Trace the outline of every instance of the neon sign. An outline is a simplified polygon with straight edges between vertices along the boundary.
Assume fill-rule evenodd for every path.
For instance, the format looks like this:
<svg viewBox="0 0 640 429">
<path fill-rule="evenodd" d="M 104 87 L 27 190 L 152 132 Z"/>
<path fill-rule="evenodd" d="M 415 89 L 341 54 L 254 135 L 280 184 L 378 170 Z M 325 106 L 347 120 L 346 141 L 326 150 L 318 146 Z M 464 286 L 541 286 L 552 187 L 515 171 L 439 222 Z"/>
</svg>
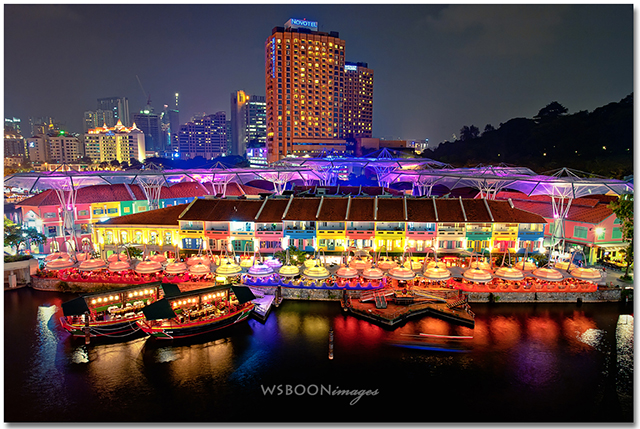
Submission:
<svg viewBox="0 0 640 429">
<path fill-rule="evenodd" d="M 345 65 L 344 70 L 347 71 L 357 71 L 357 66 L 355 65 Z"/>
<path fill-rule="evenodd" d="M 291 25 L 301 26 L 302 27 L 313 28 L 317 29 L 318 27 L 318 22 L 312 21 L 306 21 L 306 19 L 298 19 L 292 18 L 290 19 Z"/>
</svg>

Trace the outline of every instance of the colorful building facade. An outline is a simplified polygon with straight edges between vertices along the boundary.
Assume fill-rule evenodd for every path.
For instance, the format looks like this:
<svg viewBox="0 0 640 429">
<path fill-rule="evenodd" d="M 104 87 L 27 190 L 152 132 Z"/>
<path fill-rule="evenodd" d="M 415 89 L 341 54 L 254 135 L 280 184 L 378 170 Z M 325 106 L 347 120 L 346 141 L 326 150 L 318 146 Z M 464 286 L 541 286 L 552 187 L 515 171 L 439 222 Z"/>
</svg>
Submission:
<svg viewBox="0 0 640 429">
<path fill-rule="evenodd" d="M 111 219 L 94 225 L 95 242 L 106 243 L 107 234 L 130 237 L 138 233 L 138 241 L 150 240 L 150 234 L 162 235 L 163 231 L 171 231 L 173 244 L 191 253 L 203 250 L 218 252 L 233 250 L 237 254 L 258 252 L 269 255 L 292 246 L 300 250 L 312 252 L 321 250 L 328 254 L 339 254 L 352 247 L 399 253 L 408 249 L 415 254 L 426 254 L 434 247 L 438 253 L 456 253 L 485 249 L 516 252 L 523 246 L 532 246 L 530 253 L 542 251 L 543 235 L 545 220 L 541 216 L 515 208 L 505 201 L 393 197 L 292 197 L 271 196 L 263 198 L 220 198 L 209 196 L 196 199 L 188 204 Z M 153 219 L 155 214 L 165 220 L 161 229 Z M 113 249 L 101 246 L 100 251 L 108 251 Z"/>
</svg>

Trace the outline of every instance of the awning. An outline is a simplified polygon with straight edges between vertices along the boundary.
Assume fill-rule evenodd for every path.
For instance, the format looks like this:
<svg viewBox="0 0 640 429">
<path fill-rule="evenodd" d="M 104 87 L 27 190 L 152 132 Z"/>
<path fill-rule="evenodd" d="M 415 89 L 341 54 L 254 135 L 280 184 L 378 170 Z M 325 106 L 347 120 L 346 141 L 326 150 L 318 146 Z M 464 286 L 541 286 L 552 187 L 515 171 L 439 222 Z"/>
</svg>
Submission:
<svg viewBox="0 0 640 429">
<path fill-rule="evenodd" d="M 64 316 L 73 316 L 82 315 L 86 312 L 90 311 L 88 307 L 84 298 L 83 297 L 79 297 L 70 301 L 62 303 L 62 307 Z"/>
<path fill-rule="evenodd" d="M 240 286 L 232 286 L 231 288 L 236 296 L 240 304 L 244 304 L 245 303 L 253 300 L 257 298 L 255 296 L 253 293 L 248 287 Z"/>
<path fill-rule="evenodd" d="M 154 281 L 156 282 L 151 282 L 147 283 L 128 286 L 117 288 L 110 289 L 102 291 L 96 292 L 87 293 L 82 295 L 84 297 L 89 297 L 99 295 L 103 295 L 106 293 L 111 294 L 115 294 L 132 290 L 137 290 L 147 288 L 151 288 L 149 287 L 155 288 L 163 284 L 159 281 Z"/>
<path fill-rule="evenodd" d="M 181 294 L 179 287 L 175 284 L 165 283 L 167 284 L 162 284 L 162 288 L 164 292 L 164 296 L 168 298 L 174 297 L 177 296 Z"/>
<path fill-rule="evenodd" d="M 153 303 L 148 305 L 142 309 L 144 315 L 147 320 L 170 319 L 176 317 L 175 313 L 171 307 L 169 301 L 164 298 Z"/>
</svg>

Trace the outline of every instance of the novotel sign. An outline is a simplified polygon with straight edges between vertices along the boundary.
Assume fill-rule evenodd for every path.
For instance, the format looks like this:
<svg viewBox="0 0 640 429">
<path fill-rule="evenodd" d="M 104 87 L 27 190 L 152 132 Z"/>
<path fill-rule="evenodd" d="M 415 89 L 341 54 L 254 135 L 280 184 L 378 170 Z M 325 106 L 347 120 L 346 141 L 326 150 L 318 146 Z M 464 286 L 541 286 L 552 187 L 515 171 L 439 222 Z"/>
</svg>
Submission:
<svg viewBox="0 0 640 429">
<path fill-rule="evenodd" d="M 308 21 L 305 19 L 301 19 L 291 18 L 285 25 L 285 27 L 290 28 L 306 28 L 311 29 L 317 31 L 318 27 L 318 22 L 314 21 Z"/>
</svg>

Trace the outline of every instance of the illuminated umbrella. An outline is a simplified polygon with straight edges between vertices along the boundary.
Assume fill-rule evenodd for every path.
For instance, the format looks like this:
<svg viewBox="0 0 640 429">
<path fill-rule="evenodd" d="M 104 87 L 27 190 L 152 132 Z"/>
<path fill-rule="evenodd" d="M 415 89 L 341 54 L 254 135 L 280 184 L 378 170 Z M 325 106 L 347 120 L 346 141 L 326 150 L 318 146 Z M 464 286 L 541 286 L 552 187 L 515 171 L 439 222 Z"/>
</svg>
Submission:
<svg viewBox="0 0 640 429">
<path fill-rule="evenodd" d="M 395 268 L 399 265 L 397 263 L 389 259 L 386 259 L 378 263 L 378 268 L 385 272 L 388 271 L 393 268 Z"/>
<path fill-rule="evenodd" d="M 112 253 L 107 259 L 108 262 L 125 261 L 129 258 L 128 257 L 127 254 L 123 253 L 118 254 L 116 253 Z"/>
<path fill-rule="evenodd" d="M 493 277 L 490 272 L 486 271 L 482 269 L 474 268 L 470 268 L 463 273 L 463 278 L 469 281 L 480 283 L 485 283 L 491 280 Z"/>
<path fill-rule="evenodd" d="M 164 270 L 166 273 L 171 274 L 180 274 L 185 272 L 188 271 L 188 267 L 186 263 L 182 262 L 174 262 L 176 263 L 171 263 L 166 266 Z"/>
<path fill-rule="evenodd" d="M 276 258 L 273 258 L 266 261 L 265 264 L 272 268 L 273 271 L 277 271 L 278 270 L 283 266 L 282 262 L 280 262 L 280 260 Z"/>
<path fill-rule="evenodd" d="M 576 268 L 578 267 L 574 264 L 566 261 L 560 261 L 555 263 L 554 268 L 560 269 L 568 271 Z"/>
<path fill-rule="evenodd" d="M 203 275 L 207 274 L 211 272 L 210 268 L 210 264 L 205 264 L 201 262 L 196 264 L 189 267 L 189 273 L 193 275 Z"/>
<path fill-rule="evenodd" d="M 160 254 L 156 254 L 149 257 L 149 260 L 161 263 L 162 264 L 166 262 L 167 260 L 168 259 L 164 256 Z M 204 263 L 206 263 L 205 261 Z"/>
<path fill-rule="evenodd" d="M 59 258 L 49 262 L 46 264 L 46 268 L 50 270 L 61 270 L 73 267 L 75 265 L 74 262 L 69 259 L 65 259 L 61 257 L 59 257 Z"/>
<path fill-rule="evenodd" d="M 210 265 L 211 264 L 211 260 L 208 256 L 198 255 L 199 256 L 194 256 L 187 259 L 187 262 L 186 262 L 188 266 L 192 266 L 198 264 Z M 152 260 L 154 259 L 148 258 Z"/>
<path fill-rule="evenodd" d="M 269 265 L 258 263 L 254 263 L 249 269 L 247 273 L 247 274 L 252 276 L 255 277 L 266 277 L 271 275 L 274 274 L 274 270 Z"/>
<path fill-rule="evenodd" d="M 490 264 L 485 261 L 472 261 L 470 264 L 470 268 L 478 269 L 483 270 L 490 270 L 491 268 Z"/>
<path fill-rule="evenodd" d="M 287 247 L 286 252 L 286 264 L 279 269 L 279 275 L 283 277 L 294 277 L 300 274 L 300 270 L 297 266 L 291 265 L 290 260 L 289 250 Z"/>
<path fill-rule="evenodd" d="M 251 258 L 246 258 L 241 260 L 240 262 L 240 266 L 242 270 L 242 271 L 247 272 L 249 268 L 253 265 L 254 259 L 253 257 L 249 257 Z"/>
<path fill-rule="evenodd" d="M 541 280 L 548 281 L 561 281 L 564 279 L 563 275 L 559 271 L 552 268 L 542 267 L 544 268 L 539 268 L 533 271 L 533 276 Z"/>
<path fill-rule="evenodd" d="M 358 257 L 357 259 L 353 260 L 350 261 L 349 266 L 359 271 L 363 271 L 364 269 L 369 268 L 371 267 L 371 263 L 370 261 L 366 261 Z"/>
<path fill-rule="evenodd" d="M 413 261 L 409 259 L 403 265 L 404 267 L 412 270 L 418 272 L 422 271 L 423 266 L 422 262 L 418 261 Z"/>
<path fill-rule="evenodd" d="M 135 267 L 135 272 L 141 274 L 145 274 L 158 272 L 162 270 L 162 266 L 159 262 L 147 260 L 148 261 L 143 261 L 138 263 Z"/>
<path fill-rule="evenodd" d="M 383 278 L 384 278 L 384 273 L 382 269 L 375 267 L 370 267 L 372 268 L 367 268 L 363 270 L 362 275 L 362 277 L 371 280 L 379 280 Z"/>
<path fill-rule="evenodd" d="M 336 272 L 336 276 L 343 278 L 354 278 L 358 277 L 358 270 L 354 268 L 346 266 L 341 266 Z"/>
<path fill-rule="evenodd" d="M 570 271 L 570 275 L 578 279 L 592 282 L 596 282 L 602 280 L 602 274 L 599 270 L 592 268 L 583 268 L 579 267 L 574 269 Z"/>
<path fill-rule="evenodd" d="M 52 261 L 60 258 L 69 260 L 71 257 L 68 253 L 64 252 L 56 252 L 46 256 L 44 260 L 46 264 L 46 262 L 50 262 Z"/>
<path fill-rule="evenodd" d="M 515 268 L 509 267 L 501 267 L 494 272 L 495 276 L 504 280 L 513 281 L 519 281 L 524 279 L 524 275 L 523 272 Z"/>
<path fill-rule="evenodd" d="M 394 279 L 399 280 L 409 280 L 413 279 L 416 275 L 414 271 L 404 267 L 395 267 L 390 269 L 387 273 L 388 276 Z"/>
<path fill-rule="evenodd" d="M 325 279 L 331 276 L 328 270 L 323 266 L 317 264 L 312 267 L 308 267 L 302 272 L 305 276 L 311 279 Z"/>
<path fill-rule="evenodd" d="M 431 268 L 428 268 L 424 271 L 423 276 L 428 279 L 434 281 L 440 281 L 449 279 L 451 276 L 451 272 L 447 269 L 446 269 L 444 263 L 440 263 Z"/>
<path fill-rule="evenodd" d="M 281 267 L 279 271 L 280 276 L 285 277 L 294 277 L 300 274 L 300 271 L 298 267 L 290 264 L 286 264 Z"/>
<path fill-rule="evenodd" d="M 532 271 L 536 269 L 537 268 L 535 264 L 531 262 L 523 260 L 523 261 L 516 263 L 514 267 L 524 271 Z"/>
<path fill-rule="evenodd" d="M 116 272 L 125 271 L 130 269 L 131 267 L 129 263 L 125 261 L 114 261 L 109 264 L 108 269 L 109 271 Z"/>
<path fill-rule="evenodd" d="M 234 262 L 231 262 L 230 260 L 225 263 L 220 265 L 216 270 L 216 274 L 223 276 L 232 276 L 240 274 L 242 271 L 242 267 Z"/>
<path fill-rule="evenodd" d="M 92 258 L 84 261 L 80 263 L 78 269 L 82 271 L 91 271 L 103 269 L 107 267 L 105 261 L 101 259 L 92 259 Z"/>
</svg>

